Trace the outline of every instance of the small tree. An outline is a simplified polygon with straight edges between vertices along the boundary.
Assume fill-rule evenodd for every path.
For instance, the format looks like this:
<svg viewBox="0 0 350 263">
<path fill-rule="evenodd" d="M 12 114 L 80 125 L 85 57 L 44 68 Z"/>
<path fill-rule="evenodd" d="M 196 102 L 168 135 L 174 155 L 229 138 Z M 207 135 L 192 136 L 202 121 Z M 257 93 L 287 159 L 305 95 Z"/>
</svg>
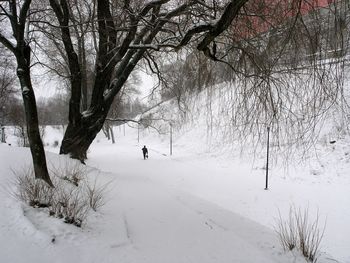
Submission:
<svg viewBox="0 0 350 263">
<path fill-rule="evenodd" d="M 35 174 L 35 177 L 43 180 L 51 186 L 53 186 L 49 176 L 43 144 L 41 139 L 38 124 L 38 117 L 35 97 L 32 85 L 30 72 L 31 62 L 31 49 L 29 39 L 27 34 L 28 30 L 28 26 L 26 29 L 28 15 L 31 0 L 25 0 L 20 3 L 14 0 L 8 0 L 10 1 L 1 2 L 0 7 L 1 11 L 0 16 L 1 20 L 0 43 L 10 51 L 15 56 L 17 64 L 17 76 L 19 80 L 21 88 L 23 101 L 24 105 L 29 143 L 32 156 Z M 2 31 L 6 28 L 10 28 L 12 37 L 8 36 L 7 32 Z"/>
<path fill-rule="evenodd" d="M 8 112 L 7 104 L 8 100 L 12 98 L 15 93 L 14 85 L 16 77 L 15 73 L 15 67 L 11 55 L 6 48 L 0 45 L 0 106 L 0 125 L 5 125 L 6 121 L 9 111 Z"/>
</svg>

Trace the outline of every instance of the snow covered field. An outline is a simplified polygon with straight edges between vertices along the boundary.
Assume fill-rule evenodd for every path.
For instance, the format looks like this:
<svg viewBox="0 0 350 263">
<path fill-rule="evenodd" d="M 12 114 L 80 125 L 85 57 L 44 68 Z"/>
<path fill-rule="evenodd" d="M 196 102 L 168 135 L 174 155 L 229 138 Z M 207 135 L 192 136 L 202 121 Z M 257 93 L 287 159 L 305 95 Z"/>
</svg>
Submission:
<svg viewBox="0 0 350 263">
<path fill-rule="evenodd" d="M 288 173 L 276 166 L 271 168 L 269 190 L 265 192 L 265 172 L 262 168 L 264 161 L 263 155 L 252 164 L 251 160 L 235 158 L 231 160 L 191 150 L 191 143 L 199 139 L 185 135 L 174 142 L 173 156 L 169 156 L 168 142 L 152 133 L 142 132 L 137 143 L 137 130 L 126 127 L 126 137 L 122 129 L 116 128 L 116 144 L 111 144 L 101 133 L 91 147 L 87 164 L 92 174 L 97 175 L 101 182 L 109 182 L 107 203 L 98 213 L 91 213 L 82 229 L 66 224 L 15 200 L 8 195 L 12 174 L 11 170 L 30 162 L 29 149 L 0 144 L 0 199 L 0 262 L 147 262 L 151 263 L 188 262 L 306 262 L 297 252 L 284 253 L 273 230 L 279 209 L 283 217 L 287 215 L 292 204 L 297 208 L 309 207 L 310 215 L 319 213 L 321 225 L 326 221 L 326 228 L 318 262 L 350 262 L 350 200 L 349 155 L 346 150 L 350 142 L 346 138 L 339 144 L 322 147 L 319 161 L 326 160 L 323 164 L 323 170 L 319 170 L 316 162 L 311 162 L 310 166 L 301 166 Z M 60 132 L 49 129 L 46 133 L 47 150 L 57 152 L 58 148 L 52 147 Z M 49 163 L 66 162 L 66 157 L 48 152 Z M 142 159 L 141 146 L 148 145 L 150 158 L 146 161 Z"/>
</svg>

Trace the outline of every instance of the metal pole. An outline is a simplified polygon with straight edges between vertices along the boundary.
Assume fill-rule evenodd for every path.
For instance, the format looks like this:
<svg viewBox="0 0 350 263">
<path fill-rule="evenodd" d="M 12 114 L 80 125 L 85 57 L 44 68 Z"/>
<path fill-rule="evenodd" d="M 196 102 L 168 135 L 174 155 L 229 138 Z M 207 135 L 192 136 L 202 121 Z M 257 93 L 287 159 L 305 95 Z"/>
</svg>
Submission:
<svg viewBox="0 0 350 263">
<path fill-rule="evenodd" d="M 139 130 L 140 130 L 139 127 L 139 122 L 138 125 L 138 144 L 139 142 L 139 136 L 140 138 L 139 133 L 140 133 Z"/>
<path fill-rule="evenodd" d="M 5 127 L 2 126 L 1 129 L 1 142 L 3 143 L 7 142 L 5 140 Z"/>
<path fill-rule="evenodd" d="M 123 129 L 124 135 L 125 137 L 125 124 L 124 122 Z"/>
<path fill-rule="evenodd" d="M 268 177 L 269 161 L 269 141 L 270 127 L 267 127 L 267 155 L 266 170 L 266 179 L 265 190 L 268 190 Z"/>
<path fill-rule="evenodd" d="M 170 123 L 170 155 L 172 155 L 172 123 Z"/>
</svg>

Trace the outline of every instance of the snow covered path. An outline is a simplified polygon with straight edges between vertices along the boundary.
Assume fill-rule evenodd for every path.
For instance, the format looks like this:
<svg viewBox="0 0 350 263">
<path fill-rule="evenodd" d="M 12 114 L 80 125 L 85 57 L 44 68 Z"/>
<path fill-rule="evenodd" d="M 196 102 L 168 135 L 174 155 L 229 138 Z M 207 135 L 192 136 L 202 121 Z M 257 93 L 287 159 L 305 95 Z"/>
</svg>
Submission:
<svg viewBox="0 0 350 263">
<path fill-rule="evenodd" d="M 127 177 L 124 182 L 119 179 L 119 200 L 122 204 L 123 218 L 129 245 L 135 251 L 127 256 L 135 262 L 167 262 L 171 263 L 186 262 L 254 262 L 259 258 L 259 262 L 281 262 L 281 258 L 273 248 L 275 239 L 271 231 L 250 221 L 183 193 L 173 191 L 139 177 L 131 180 Z"/>
<path fill-rule="evenodd" d="M 0 191 L 0 198 L 4 201 L 0 202 L 0 262 L 24 263 L 68 263 L 72 262 L 97 263 L 127 262 L 132 263 L 178 263 L 253 262 L 281 262 L 305 262 L 299 257 L 292 254 L 282 254 L 274 234 L 271 230 L 252 221 L 205 201 L 152 179 L 152 173 L 162 173 L 165 177 L 168 170 L 156 169 L 155 164 L 168 163 L 163 155 L 148 161 L 136 158 L 129 145 L 118 150 L 125 153 L 116 159 L 106 150 L 107 146 L 102 147 L 103 151 L 96 150 L 89 161 L 89 165 L 97 164 L 101 170 L 100 179 L 110 183 L 108 202 L 101 212 L 90 216 L 86 226 L 81 229 L 74 226 L 65 224 L 60 220 L 48 216 L 46 212 L 31 208 L 9 197 L 5 186 L 12 175 L 8 167 L 15 167 L 19 159 L 30 161 L 28 149 L 11 147 L 0 145 L 2 164 L 0 168 L 1 176 L 1 185 L 5 187 L 5 191 Z M 48 154 L 49 161 L 54 162 L 61 158 L 55 154 Z M 110 172 L 104 173 L 104 168 Z"/>
<path fill-rule="evenodd" d="M 194 172 L 201 174 L 209 167 L 200 169 L 189 164 L 170 159 L 159 151 L 150 148 L 150 159 L 144 161 L 141 156 L 141 147 L 125 139 L 120 139 L 116 145 L 101 143 L 93 145 L 89 157 L 88 165 L 95 167 L 104 172 L 111 172 L 110 176 L 115 179 L 117 196 L 115 202 L 121 204 L 120 210 L 122 214 L 128 241 L 125 243 L 135 251 L 126 257 L 139 255 L 135 262 L 209 262 L 304 262 L 304 260 L 291 254 L 287 255 L 281 255 L 281 250 L 274 232 L 270 229 L 183 191 L 177 187 L 181 178 Z"/>
<path fill-rule="evenodd" d="M 101 170 L 111 172 L 110 176 L 116 176 L 117 196 L 115 202 L 122 205 L 117 209 L 122 211 L 127 241 L 123 244 L 130 247 L 135 251 L 127 256 L 129 262 L 170 262 L 258 262 L 295 262 L 295 258 L 291 255 L 287 258 L 279 253 L 280 249 L 273 231 L 248 219 L 223 209 L 215 205 L 174 188 L 170 188 L 152 179 L 156 175 L 166 176 L 170 172 L 180 172 L 181 164 L 172 162 L 160 154 L 150 151 L 153 158 L 145 161 L 141 159 L 141 152 L 138 146 L 131 147 L 135 152 L 126 150 L 127 145 L 120 144 L 103 147 L 117 148 L 118 155 L 111 154 L 112 150 L 108 150 L 108 154 L 95 148 L 92 151 L 88 164 Z M 108 209 L 112 205 L 110 201 Z"/>
<path fill-rule="evenodd" d="M 167 186 L 152 179 L 152 172 L 166 174 L 166 170 L 157 170 L 155 164 L 160 162 L 167 163 L 164 156 L 146 161 L 136 158 L 131 149 L 136 148 L 120 144 L 118 150 L 125 153 L 116 158 L 106 150 L 109 146 L 102 147 L 100 151 L 96 150 L 89 161 L 89 165 L 101 168 L 100 179 L 110 183 L 108 202 L 101 212 L 90 216 L 86 226 L 81 229 L 74 226 L 65 224 L 60 220 L 48 216 L 46 212 L 37 210 L 20 203 L 8 196 L 6 186 L 12 174 L 9 168 L 18 166 L 18 160 L 30 162 L 29 150 L 1 145 L 0 150 L 2 163 L 0 169 L 2 190 L 0 194 L 1 201 L 0 206 L 0 262 L 24 263 L 68 263 L 72 262 L 95 263 L 129 262 L 134 263 L 144 262 L 148 263 L 231 262 L 304 262 L 301 258 L 291 254 L 283 255 L 271 230 L 253 222 L 179 190 Z M 48 153 L 48 162 L 54 162 L 63 157 Z M 103 173 L 104 167 L 110 173 Z"/>
<path fill-rule="evenodd" d="M 179 154 L 172 158 L 165 155 L 166 149 L 150 142 L 150 159 L 142 160 L 141 145 L 135 144 L 135 136 L 123 137 L 119 136 L 116 144 L 112 144 L 100 136 L 92 146 L 87 163 L 93 173 L 99 173 L 99 180 L 105 183 L 109 182 L 108 201 L 99 213 L 92 213 L 89 217 L 86 225 L 81 229 L 50 217 L 45 213 L 29 207 L 9 197 L 7 191 L 1 191 L 0 216 L 0 262 L 23 263 L 68 263 L 72 262 L 93 263 L 141 263 L 217 263 L 265 262 L 292 263 L 306 262 L 297 252 L 289 253 L 283 252 L 272 229 L 249 219 L 251 212 L 265 213 L 265 219 L 270 220 L 275 214 L 276 210 L 271 200 L 287 195 L 282 192 L 291 187 L 299 187 L 299 185 L 289 185 L 277 191 L 264 191 L 256 177 L 248 176 L 242 165 L 226 168 L 216 164 L 214 159 L 208 162 Z M 18 167 L 18 161 L 30 163 L 29 149 L 0 145 L 0 184 L 6 188 L 9 179 L 13 176 L 10 168 Z M 47 153 L 48 161 L 54 163 L 70 160 L 63 156 Z M 319 263 L 337 262 L 348 263 L 347 261 L 338 261 L 330 259 L 326 254 L 322 254 Z M 242 216 L 236 213 L 235 207 L 239 213 L 246 211 L 248 215 Z M 340 249 L 346 257 L 347 250 Z M 261 203 L 267 207 L 261 209 Z M 272 212 L 268 216 L 266 211 Z M 289 204 L 284 201 L 280 204 Z M 269 208 L 266 203 L 271 203 Z"/>
<path fill-rule="evenodd" d="M 89 163 L 94 167 L 120 175 L 130 179 L 136 176 L 152 182 L 157 185 L 157 189 L 166 188 L 182 195 L 186 192 L 188 196 L 215 206 L 219 209 L 237 213 L 256 222 L 260 222 L 271 232 L 275 225 L 279 209 L 285 219 L 291 205 L 302 209 L 308 207 L 312 221 L 316 213 L 320 212 L 320 229 L 326 221 L 326 229 L 324 239 L 321 245 L 322 256 L 318 262 L 329 261 L 348 263 L 350 259 L 347 241 L 350 233 L 348 222 L 350 218 L 350 209 L 343 209 L 348 206 L 350 198 L 348 188 L 349 184 L 345 176 L 338 178 L 344 180 L 343 184 L 338 183 L 333 179 L 339 179 L 331 175 L 326 175 L 322 178 L 318 176 L 313 177 L 303 173 L 295 178 L 284 177 L 280 170 L 272 170 L 271 188 L 268 192 L 263 190 L 265 175 L 264 171 L 257 169 L 252 170 L 252 166 L 237 159 L 222 162 L 218 159 L 202 155 L 196 155 L 181 145 L 175 145 L 175 155 L 171 157 L 167 156 L 168 150 L 167 142 L 163 143 L 151 136 L 143 138 L 139 145 L 136 140 L 137 134 L 126 136 L 119 132 L 116 145 L 103 140 L 93 145 L 91 150 Z M 150 159 L 145 161 L 142 158 L 141 149 L 144 143 L 149 147 Z M 329 252 L 332 256 L 327 255 Z"/>
</svg>

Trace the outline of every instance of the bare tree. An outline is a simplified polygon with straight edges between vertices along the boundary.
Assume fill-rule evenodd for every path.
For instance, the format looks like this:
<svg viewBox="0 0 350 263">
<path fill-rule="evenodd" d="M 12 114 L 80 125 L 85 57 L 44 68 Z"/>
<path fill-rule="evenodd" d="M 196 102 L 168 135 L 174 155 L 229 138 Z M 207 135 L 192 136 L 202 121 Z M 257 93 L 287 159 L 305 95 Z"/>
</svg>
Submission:
<svg viewBox="0 0 350 263">
<path fill-rule="evenodd" d="M 229 26 L 247 0 L 220 2 L 220 7 L 217 11 L 218 15 L 215 19 L 212 15 L 219 3 L 211 4 L 202 1 L 191 0 L 178 2 L 169 0 L 153 1 L 126 1 L 112 5 L 108 0 L 98 0 L 95 7 L 97 21 L 93 21 L 97 32 L 93 31 L 97 38 L 94 86 L 89 107 L 86 111 L 80 112 L 80 106 L 82 79 L 82 72 L 79 57 L 74 47 L 74 41 L 70 27 L 70 10 L 68 1 L 58 1 L 51 0 L 50 3 L 56 15 L 69 64 L 71 85 L 71 95 L 69 119 L 69 124 L 63 140 L 60 152 L 69 155 L 82 161 L 86 158 L 86 151 L 96 135 L 101 129 L 114 98 L 120 91 L 131 73 L 141 59 L 147 58 L 152 52 L 169 49 L 177 49 L 188 44 L 195 35 L 200 35 L 197 48 L 210 57 L 209 45 Z"/>
<path fill-rule="evenodd" d="M 178 54 L 163 65 L 163 57 L 154 58 L 154 64 L 162 65 L 163 71 L 160 77 L 163 91 L 166 96 L 175 97 L 179 102 L 180 109 L 188 109 L 196 98 L 194 92 L 205 89 L 201 94 L 201 102 L 206 99 L 206 113 L 203 109 L 202 102 L 192 113 L 206 114 L 209 137 L 218 139 L 220 144 L 223 140 L 240 142 L 243 146 L 248 142 L 260 142 L 264 140 L 267 127 L 271 128 L 273 138 L 277 145 L 287 144 L 301 146 L 306 152 L 313 146 L 323 122 L 334 109 L 340 114 L 343 130 L 349 126 L 349 101 L 344 95 L 344 70 L 348 62 L 350 18 L 350 7 L 347 1 L 306 1 L 300 0 L 288 1 L 268 1 L 260 0 L 247 2 L 225 32 L 216 37 L 205 54 L 213 62 L 202 62 L 201 58 L 196 58 L 194 51 L 197 46 L 189 42 L 185 52 Z M 217 103 L 217 107 L 212 107 L 212 103 Z M 225 81 L 224 86 L 218 84 Z M 187 110 L 186 117 L 191 114 Z"/>
<path fill-rule="evenodd" d="M 231 50 L 236 52 L 218 53 L 217 56 L 227 56 L 231 68 L 236 72 L 233 84 L 234 88 L 230 98 L 223 98 L 224 103 L 220 103 L 224 108 L 227 104 L 226 111 L 221 107 L 221 112 L 227 112 L 232 125 L 225 132 L 225 136 L 235 138 L 243 143 L 252 136 L 259 140 L 266 131 L 266 127 L 271 127 L 276 141 L 292 144 L 297 144 L 307 150 L 312 146 L 318 134 L 320 126 L 327 115 L 330 109 L 338 108 L 341 113 L 349 112 L 349 107 L 344 99 L 343 83 L 345 62 L 348 58 L 346 54 L 349 43 L 347 32 L 350 27 L 349 18 L 345 19 L 349 9 L 345 1 L 324 2 L 320 1 L 311 3 L 299 0 L 294 2 L 286 9 L 282 0 L 268 6 L 264 0 L 256 3 L 249 2 L 244 8 L 245 16 L 235 22 L 239 24 L 244 21 L 245 26 L 239 28 L 234 24 L 224 37 L 229 38 L 229 31 L 235 35 L 223 50 Z M 340 18 L 348 24 L 342 24 L 342 30 L 337 30 Z M 344 113 L 344 119 L 348 118 Z"/>
<path fill-rule="evenodd" d="M 28 28 L 26 28 L 26 24 L 31 0 L 29 0 L 18 2 L 14 0 L 3 2 L 0 3 L 0 18 L 1 24 L 0 39 L 0 43 L 4 46 L 16 57 L 17 67 L 17 76 L 20 83 L 24 105 L 27 127 L 28 138 L 32 156 L 35 174 L 36 178 L 40 178 L 52 186 L 52 185 L 47 168 L 45 154 L 38 126 L 38 119 L 35 96 L 32 85 L 30 73 L 31 61 L 31 49 L 28 37 L 27 36 Z M 11 33 L 3 30 L 7 28 L 10 28 Z"/>
<path fill-rule="evenodd" d="M 11 55 L 4 47 L 0 46 L 0 106 L 0 126 L 5 124 L 7 115 L 8 115 L 8 110 L 6 104 L 8 103 L 6 103 L 15 93 L 16 92 L 14 86 L 16 77 L 14 71 L 14 64 L 11 58 Z"/>
<path fill-rule="evenodd" d="M 222 1 L 180 0 L 154 0 L 150 1 L 130 0 L 121 1 L 97 0 L 93 1 L 81 0 L 49 0 L 51 8 L 33 13 L 34 19 L 31 19 L 54 44 L 61 59 L 57 60 L 68 78 L 70 87 L 69 122 L 61 146 L 60 153 L 84 161 L 89 147 L 97 134 L 101 130 L 115 98 L 122 90 L 131 73 L 141 65 L 141 61 L 160 76 L 159 55 L 174 52 L 180 53 L 183 48 L 195 49 L 211 60 L 223 63 L 235 73 L 228 76 L 240 81 L 241 89 L 237 89 L 235 105 L 246 111 L 236 111 L 232 119 L 240 121 L 235 123 L 238 128 L 241 122 L 253 125 L 262 121 L 266 124 L 282 119 L 281 110 L 289 107 L 289 113 L 293 110 L 290 104 L 285 105 L 281 103 L 284 90 L 279 88 L 281 81 L 278 75 L 294 72 L 301 74 L 303 69 L 309 69 L 313 76 L 324 76 L 318 67 L 309 67 L 319 62 L 320 46 L 324 41 L 316 38 L 320 29 L 307 14 L 304 10 L 315 11 L 319 6 L 308 6 L 308 1 L 301 0 L 285 1 L 274 1 L 273 5 L 269 1 L 227 0 Z M 197 70 L 210 72 L 214 68 L 206 67 L 202 56 L 197 58 L 201 66 Z M 28 49 L 25 40 L 15 47 L 7 38 L 5 45 L 13 51 L 22 45 Z M 93 78 L 91 96 L 86 91 L 88 75 Z M 91 42 L 94 48 L 88 58 L 87 42 Z M 89 63 L 94 64 L 93 74 L 87 74 Z M 292 54 L 295 49 L 300 50 L 294 58 L 285 54 Z M 326 87 L 331 80 L 322 83 L 322 89 L 329 91 Z M 201 87 L 204 83 L 198 78 L 196 86 Z M 22 5 L 28 9 L 30 1 L 24 1 Z M 311 94 L 317 89 L 318 82 L 315 81 Z M 343 19 L 338 23 L 344 32 Z M 12 6 L 14 1 L 9 1 L 7 5 Z M 59 31 L 60 40 L 56 39 Z M 7 14 L 8 19 L 14 17 Z"/>
</svg>

